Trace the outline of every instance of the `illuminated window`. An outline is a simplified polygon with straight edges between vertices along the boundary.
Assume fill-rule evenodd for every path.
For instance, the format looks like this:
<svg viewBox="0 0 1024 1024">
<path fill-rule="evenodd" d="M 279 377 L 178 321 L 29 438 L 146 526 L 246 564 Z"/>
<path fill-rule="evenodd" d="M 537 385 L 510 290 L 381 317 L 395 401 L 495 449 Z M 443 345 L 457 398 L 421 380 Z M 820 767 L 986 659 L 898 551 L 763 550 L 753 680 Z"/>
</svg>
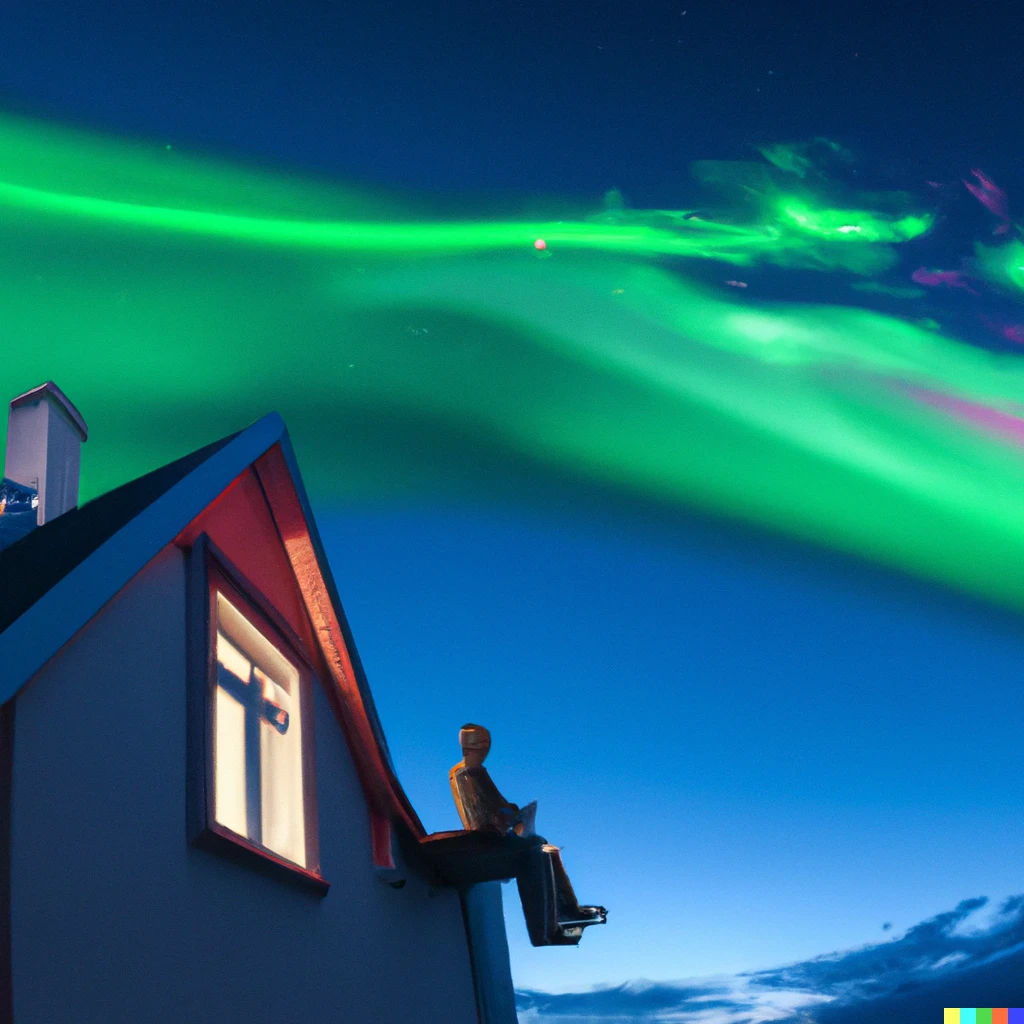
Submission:
<svg viewBox="0 0 1024 1024">
<path fill-rule="evenodd" d="M 193 840 L 284 875 L 290 874 L 325 890 L 327 885 L 319 877 L 311 718 L 313 672 L 297 638 L 265 601 L 215 551 L 204 536 L 193 550 L 193 663 L 200 678 L 194 688 L 190 725 L 192 755 L 204 763 L 194 770 Z"/>
</svg>

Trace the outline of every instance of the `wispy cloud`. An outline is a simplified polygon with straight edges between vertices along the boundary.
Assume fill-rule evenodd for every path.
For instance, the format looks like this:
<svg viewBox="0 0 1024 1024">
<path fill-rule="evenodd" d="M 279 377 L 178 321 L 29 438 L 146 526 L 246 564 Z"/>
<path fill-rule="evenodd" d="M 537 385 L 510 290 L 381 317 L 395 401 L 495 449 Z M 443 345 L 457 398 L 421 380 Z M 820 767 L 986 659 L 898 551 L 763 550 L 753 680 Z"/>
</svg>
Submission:
<svg viewBox="0 0 1024 1024">
<path fill-rule="evenodd" d="M 613 987 L 600 988 L 584 993 L 551 994 L 529 991 L 517 991 L 517 1006 L 520 1024 L 637 1024 L 644 1022 L 700 1024 L 754 1024 L 785 1019 L 798 1009 L 822 1001 L 818 996 L 791 991 L 756 989 L 743 978 L 727 977 L 668 983 L 636 981 Z"/>
<path fill-rule="evenodd" d="M 516 992 L 520 1024 L 758 1024 L 769 1021 L 808 1024 L 880 1024 L 884 1021 L 932 1021 L 944 1005 L 1024 1005 L 1024 894 L 1007 898 L 992 911 L 987 897 L 970 898 L 889 940 L 773 969 L 727 977 L 671 982 L 636 982 L 584 992 L 555 995 L 529 991 Z"/>
</svg>

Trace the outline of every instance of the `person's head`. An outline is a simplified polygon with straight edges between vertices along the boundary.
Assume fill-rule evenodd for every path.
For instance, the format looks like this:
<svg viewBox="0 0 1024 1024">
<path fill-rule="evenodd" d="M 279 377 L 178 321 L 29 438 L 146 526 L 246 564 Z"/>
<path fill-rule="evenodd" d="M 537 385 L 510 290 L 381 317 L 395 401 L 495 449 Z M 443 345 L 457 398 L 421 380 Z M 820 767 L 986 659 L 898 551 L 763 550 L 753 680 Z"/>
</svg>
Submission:
<svg viewBox="0 0 1024 1024">
<path fill-rule="evenodd" d="M 467 767 L 474 767 L 482 764 L 490 748 L 490 733 L 485 727 L 471 723 L 467 723 L 459 731 L 459 741 Z"/>
</svg>

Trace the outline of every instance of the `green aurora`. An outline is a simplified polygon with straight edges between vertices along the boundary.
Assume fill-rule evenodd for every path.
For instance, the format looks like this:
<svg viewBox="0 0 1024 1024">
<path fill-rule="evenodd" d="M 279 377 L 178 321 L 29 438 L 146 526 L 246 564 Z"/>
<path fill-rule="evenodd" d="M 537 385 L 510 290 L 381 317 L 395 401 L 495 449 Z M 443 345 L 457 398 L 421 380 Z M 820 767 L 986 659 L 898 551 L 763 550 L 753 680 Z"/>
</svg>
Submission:
<svg viewBox="0 0 1024 1024">
<path fill-rule="evenodd" d="M 721 263 L 724 279 L 763 265 L 842 274 L 871 294 L 900 295 L 900 286 L 870 280 L 900 264 L 900 246 L 932 229 L 935 217 L 902 193 L 844 196 L 825 186 L 802 151 L 775 146 L 762 164 L 700 164 L 697 179 L 726 196 L 722 211 L 634 211 L 610 197 L 602 211 L 569 221 L 432 219 L 421 203 L 182 154 L 163 144 L 120 141 L 4 116 L 0 120 L 0 341 L 8 395 L 54 378 L 83 411 L 92 432 L 82 462 L 86 499 L 277 409 L 287 422 L 310 488 L 325 499 L 395 501 L 438 495 L 458 480 L 480 499 L 523 464 L 562 481 L 588 480 L 638 499 L 699 508 L 889 564 L 1024 610 L 1024 585 L 1011 567 L 1024 562 L 1024 457 L 1014 416 L 1024 413 L 1024 366 L 1017 356 L 969 346 L 920 317 L 914 322 L 849 305 L 760 302 L 750 290 L 708 283 L 707 268 Z M 1012 299 L 1024 285 L 1024 246 L 1013 238 L 976 252 L 977 274 Z M 520 498 L 543 506 L 542 492 Z"/>
</svg>

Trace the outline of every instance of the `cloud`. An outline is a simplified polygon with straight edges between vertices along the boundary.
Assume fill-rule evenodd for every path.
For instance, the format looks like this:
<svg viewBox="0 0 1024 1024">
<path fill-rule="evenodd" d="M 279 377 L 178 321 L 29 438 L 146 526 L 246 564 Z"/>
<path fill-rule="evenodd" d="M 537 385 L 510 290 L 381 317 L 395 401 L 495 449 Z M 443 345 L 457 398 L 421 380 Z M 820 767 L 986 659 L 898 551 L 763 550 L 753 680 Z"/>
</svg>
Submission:
<svg viewBox="0 0 1024 1024">
<path fill-rule="evenodd" d="M 986 896 L 963 900 L 955 907 L 915 925 L 897 938 L 772 969 L 728 977 L 675 982 L 636 982 L 584 992 L 555 995 L 529 991 L 516 992 L 520 1024 L 746 1024 L 772 1021 L 781 1024 L 877 1024 L 892 1021 L 934 1021 L 943 1006 L 979 1005 L 988 1006 L 1024 1005 L 1024 894 L 1005 899 L 993 912 Z"/>
<path fill-rule="evenodd" d="M 786 991 L 754 991 L 744 979 L 730 977 L 667 983 L 635 981 L 618 986 L 599 988 L 583 993 L 551 994 L 533 991 L 516 991 L 516 1003 L 520 1024 L 638 1024 L 645 1022 L 692 1024 L 756 1024 L 787 1018 L 794 1010 L 818 1001 L 818 997 Z"/>
</svg>

